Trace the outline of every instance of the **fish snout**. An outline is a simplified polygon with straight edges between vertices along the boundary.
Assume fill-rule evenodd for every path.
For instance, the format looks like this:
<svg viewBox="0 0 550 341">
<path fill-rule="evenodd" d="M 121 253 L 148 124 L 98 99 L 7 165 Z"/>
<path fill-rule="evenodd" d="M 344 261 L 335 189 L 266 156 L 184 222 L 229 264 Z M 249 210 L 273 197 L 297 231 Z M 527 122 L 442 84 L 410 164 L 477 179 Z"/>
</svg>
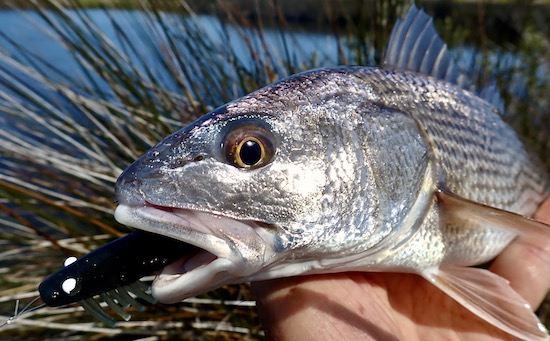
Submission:
<svg viewBox="0 0 550 341">
<path fill-rule="evenodd" d="M 142 181 L 136 174 L 133 167 L 131 166 L 122 173 L 119 177 L 116 182 L 115 189 L 115 193 L 118 203 L 132 206 L 136 206 L 144 203 L 144 198 L 140 190 L 141 185 Z"/>
<path fill-rule="evenodd" d="M 145 197 L 143 187 L 152 180 L 164 177 L 160 170 L 160 169 L 153 158 L 149 157 L 144 157 L 131 164 L 118 178 L 115 185 L 115 193 L 118 203 L 133 206 L 143 205 L 145 202 Z"/>
</svg>

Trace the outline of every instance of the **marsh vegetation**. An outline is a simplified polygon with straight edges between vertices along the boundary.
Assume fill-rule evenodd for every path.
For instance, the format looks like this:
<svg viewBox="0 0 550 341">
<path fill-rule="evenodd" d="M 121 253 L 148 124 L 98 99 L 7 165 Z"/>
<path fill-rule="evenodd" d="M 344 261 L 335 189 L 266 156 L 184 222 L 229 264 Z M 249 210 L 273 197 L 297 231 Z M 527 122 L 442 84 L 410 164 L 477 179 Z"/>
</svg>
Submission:
<svg viewBox="0 0 550 341">
<path fill-rule="evenodd" d="M 36 288 L 42 279 L 58 269 L 68 255 L 80 256 L 129 230 L 113 220 L 114 199 L 113 184 L 122 170 L 157 141 L 193 119 L 226 102 L 290 74 L 315 67 L 339 65 L 377 65 L 393 23 L 407 6 L 408 1 L 390 0 L 325 2 L 321 9 L 291 11 L 274 1 L 246 7 L 241 2 L 219 1 L 199 8 L 183 1 L 143 1 L 131 6 L 118 1 L 116 10 L 103 1 L 98 8 L 83 7 L 78 1 L 44 1 L 17 4 L 23 9 L 11 8 L 0 11 L 0 203 L 0 324 L 13 315 L 17 300 L 22 306 L 37 296 Z M 550 5 L 542 3 L 485 5 L 477 2 L 448 5 L 431 1 L 424 6 L 435 18 L 437 27 L 465 69 L 472 73 L 479 85 L 496 80 L 506 102 L 506 118 L 526 140 L 530 148 L 550 164 L 550 24 Z M 260 326 L 246 285 L 230 286 L 180 304 L 148 306 L 143 312 L 132 310 L 132 320 L 111 329 L 98 324 L 78 306 L 54 309 L 44 308 L 20 316 L 17 321 L 0 327 L 0 340 L 136 339 L 153 336 L 157 339 L 183 338 L 196 339 L 262 339 Z M 540 313 L 545 317 L 549 310 L 544 304 Z"/>
</svg>

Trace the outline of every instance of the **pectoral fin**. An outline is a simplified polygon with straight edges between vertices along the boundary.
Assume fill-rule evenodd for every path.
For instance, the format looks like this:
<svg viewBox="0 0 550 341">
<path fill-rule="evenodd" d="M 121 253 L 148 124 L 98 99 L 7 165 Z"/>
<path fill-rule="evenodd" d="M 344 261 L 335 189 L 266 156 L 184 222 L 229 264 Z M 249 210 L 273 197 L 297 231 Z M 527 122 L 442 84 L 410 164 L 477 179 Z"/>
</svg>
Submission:
<svg viewBox="0 0 550 341">
<path fill-rule="evenodd" d="M 487 270 L 477 268 L 457 267 L 428 268 L 421 273 L 423 277 L 482 319 L 514 336 L 524 340 L 549 340 L 550 338 L 545 327 L 538 319 L 527 302 L 509 286 L 509 282 L 503 278 Z"/>
<path fill-rule="evenodd" d="M 463 198 L 454 194 L 447 190 L 441 189 L 436 194 L 438 200 L 438 204 L 446 216 L 447 221 L 454 220 L 458 225 L 467 226 L 480 226 L 484 228 L 501 229 L 518 235 L 537 240 L 544 239 L 550 240 L 550 226 L 515 213 L 488 206 Z M 469 221 L 476 223 L 470 224 L 466 223 Z"/>
</svg>

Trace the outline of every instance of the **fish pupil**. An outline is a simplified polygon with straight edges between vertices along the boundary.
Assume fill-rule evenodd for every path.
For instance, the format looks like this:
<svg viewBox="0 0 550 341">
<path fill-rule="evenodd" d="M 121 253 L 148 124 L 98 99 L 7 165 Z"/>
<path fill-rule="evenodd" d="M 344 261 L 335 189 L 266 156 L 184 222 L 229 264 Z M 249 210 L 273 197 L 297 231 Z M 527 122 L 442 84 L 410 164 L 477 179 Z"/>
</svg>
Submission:
<svg viewBox="0 0 550 341">
<path fill-rule="evenodd" d="M 242 163 L 248 166 L 253 166 L 260 162 L 262 158 L 262 146 L 256 141 L 251 139 L 246 141 L 245 141 L 240 149 L 239 154 L 240 160 L 241 158 Z"/>
</svg>

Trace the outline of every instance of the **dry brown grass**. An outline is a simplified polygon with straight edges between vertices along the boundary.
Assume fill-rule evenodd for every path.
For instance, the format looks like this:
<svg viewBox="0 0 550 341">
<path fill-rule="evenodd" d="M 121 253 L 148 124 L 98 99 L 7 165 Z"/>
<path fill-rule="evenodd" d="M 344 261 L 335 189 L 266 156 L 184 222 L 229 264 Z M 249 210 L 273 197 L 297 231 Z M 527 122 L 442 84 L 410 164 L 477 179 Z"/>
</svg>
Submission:
<svg viewBox="0 0 550 341">
<path fill-rule="evenodd" d="M 3 40 L 22 54 L 16 58 L 0 50 L 0 183 L 0 280 L 0 323 L 12 317 L 17 301 L 22 306 L 37 296 L 36 288 L 42 279 L 58 269 L 69 254 L 79 256 L 129 230 L 113 221 L 113 184 L 121 170 L 162 137 L 214 107 L 282 77 L 326 62 L 317 55 L 297 62 L 292 54 L 301 48 L 293 38 L 287 38 L 285 50 L 276 50 L 264 40 L 266 27 L 284 31 L 290 27 L 283 11 L 270 19 L 242 14 L 230 1 L 218 1 L 216 10 L 227 25 L 239 25 L 242 51 L 234 51 L 205 33 L 187 3 L 178 1 L 173 11 L 185 17 L 165 16 L 154 0 L 141 2 L 140 24 L 133 28 L 141 40 L 132 40 L 109 11 L 105 12 L 117 34 L 117 45 L 106 38 L 77 1 L 63 2 L 45 0 L 36 6 L 35 23 L 59 41 L 77 60 L 79 77 L 61 72 L 44 53 L 17 41 Z M 180 304 L 148 306 L 143 312 L 132 311 L 132 320 L 109 329 L 96 322 L 77 305 L 63 308 L 42 308 L 22 315 L 0 328 L 0 340 L 116 340 L 219 339 L 236 340 L 261 339 L 262 335 L 251 296 L 246 285 L 227 287 Z M 504 48 L 492 45 L 490 39 L 483 41 L 493 51 L 500 51 L 491 64 L 482 53 L 477 60 L 489 67 L 475 71 L 480 80 L 491 74 L 491 67 L 510 50 L 518 56 L 519 62 L 495 74 L 505 92 L 509 111 L 519 113 L 508 117 L 543 156 L 550 150 L 550 122 L 548 77 L 537 77 L 537 66 L 550 61 L 550 50 L 546 24 L 530 21 L 527 15 L 521 32 L 522 38 Z M 406 1 L 380 1 L 356 2 L 336 17 L 330 6 L 342 7 L 340 3 L 325 2 L 323 30 L 333 32 L 338 43 L 331 62 L 341 64 L 373 64 L 378 61 L 392 24 Z M 469 31 L 454 19 L 437 22 L 443 37 L 453 45 L 479 33 Z M 130 64 L 127 56 L 139 48 L 154 57 L 154 64 Z M 516 76 L 528 85 L 520 98 L 506 89 Z M 249 55 L 254 65 L 245 65 L 236 54 Z M 170 87 L 158 75 L 160 69 L 170 76 Z M 219 37 L 227 39 L 227 27 L 222 26 Z M 368 9 L 374 11 L 373 17 L 360 16 Z M 69 12 L 64 9 L 67 5 L 75 9 Z"/>
</svg>

